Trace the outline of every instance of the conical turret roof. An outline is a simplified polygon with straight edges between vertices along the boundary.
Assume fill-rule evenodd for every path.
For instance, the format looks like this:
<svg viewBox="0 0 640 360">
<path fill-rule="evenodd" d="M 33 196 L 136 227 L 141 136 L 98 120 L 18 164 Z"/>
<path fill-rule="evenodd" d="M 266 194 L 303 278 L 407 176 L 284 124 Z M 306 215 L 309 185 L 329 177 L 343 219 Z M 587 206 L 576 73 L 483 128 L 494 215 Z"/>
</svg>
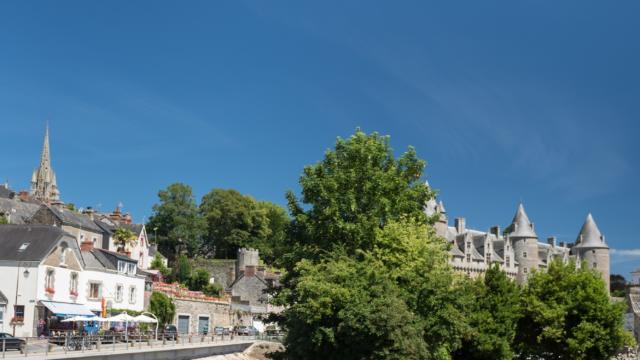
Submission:
<svg viewBox="0 0 640 360">
<path fill-rule="evenodd" d="M 583 225 L 577 238 L 575 247 L 584 248 L 609 248 L 604 241 L 604 237 L 601 233 L 595 222 L 591 213 L 589 213 Z"/>
<path fill-rule="evenodd" d="M 509 227 L 509 237 L 518 237 L 537 238 L 533 225 L 529 219 L 525 211 L 522 203 L 520 203 L 512 221 L 512 223 Z"/>
</svg>

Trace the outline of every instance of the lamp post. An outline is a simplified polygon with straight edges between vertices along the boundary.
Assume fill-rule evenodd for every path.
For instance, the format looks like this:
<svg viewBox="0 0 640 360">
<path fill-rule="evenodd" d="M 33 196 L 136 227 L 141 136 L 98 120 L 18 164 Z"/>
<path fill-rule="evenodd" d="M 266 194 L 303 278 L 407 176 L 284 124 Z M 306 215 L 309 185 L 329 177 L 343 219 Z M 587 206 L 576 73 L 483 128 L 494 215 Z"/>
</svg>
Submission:
<svg viewBox="0 0 640 360">
<path fill-rule="evenodd" d="M 159 321 L 156 315 L 152 313 L 148 312 L 144 312 L 140 313 L 143 315 L 147 315 L 147 314 L 152 316 L 156 321 L 155 338 L 156 342 L 158 339 L 158 331 Z"/>
</svg>

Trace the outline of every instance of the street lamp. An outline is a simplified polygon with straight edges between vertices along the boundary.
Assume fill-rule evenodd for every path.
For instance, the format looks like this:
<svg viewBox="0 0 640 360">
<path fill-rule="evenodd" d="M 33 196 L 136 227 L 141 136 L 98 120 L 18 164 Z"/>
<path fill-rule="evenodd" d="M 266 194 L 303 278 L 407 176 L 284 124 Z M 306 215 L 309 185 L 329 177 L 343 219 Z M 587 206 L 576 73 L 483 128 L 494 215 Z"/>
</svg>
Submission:
<svg viewBox="0 0 640 360">
<path fill-rule="evenodd" d="M 159 321 L 156 315 L 152 313 L 148 312 L 142 312 L 141 315 L 147 315 L 147 314 L 152 316 L 156 321 L 155 338 L 156 342 L 158 339 L 158 331 Z"/>
</svg>

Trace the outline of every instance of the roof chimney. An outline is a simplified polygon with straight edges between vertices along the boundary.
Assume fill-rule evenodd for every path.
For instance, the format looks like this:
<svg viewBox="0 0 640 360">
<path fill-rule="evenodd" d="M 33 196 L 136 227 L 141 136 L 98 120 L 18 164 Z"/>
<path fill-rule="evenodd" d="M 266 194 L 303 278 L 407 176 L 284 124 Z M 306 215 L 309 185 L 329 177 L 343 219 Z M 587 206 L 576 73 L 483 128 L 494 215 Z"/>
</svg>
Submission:
<svg viewBox="0 0 640 360">
<path fill-rule="evenodd" d="M 92 207 L 88 207 L 82 211 L 83 214 L 88 215 L 91 219 L 92 221 L 94 218 L 95 210 L 92 209 Z"/>
<path fill-rule="evenodd" d="M 459 218 L 455 218 L 455 227 L 458 234 L 465 232 L 466 228 L 466 222 L 465 218 L 461 217 L 457 217 Z"/>
<path fill-rule="evenodd" d="M 244 275 L 247 277 L 252 277 L 256 275 L 256 266 L 252 265 L 247 265 L 249 266 L 245 266 L 245 268 Z"/>
<path fill-rule="evenodd" d="M 93 248 L 93 242 L 89 240 L 84 240 L 80 245 L 80 250 L 84 252 L 87 252 L 92 250 Z"/>
<path fill-rule="evenodd" d="M 495 235 L 498 239 L 500 236 L 501 229 L 500 226 L 497 225 L 490 228 L 490 233 Z"/>
<path fill-rule="evenodd" d="M 555 236 L 552 236 L 547 239 L 548 243 L 549 244 L 553 247 L 555 248 L 557 245 L 557 240 Z"/>
<path fill-rule="evenodd" d="M 27 191 L 23 190 L 18 193 L 18 194 L 19 199 L 22 201 L 27 201 L 29 198 L 29 193 Z"/>
</svg>

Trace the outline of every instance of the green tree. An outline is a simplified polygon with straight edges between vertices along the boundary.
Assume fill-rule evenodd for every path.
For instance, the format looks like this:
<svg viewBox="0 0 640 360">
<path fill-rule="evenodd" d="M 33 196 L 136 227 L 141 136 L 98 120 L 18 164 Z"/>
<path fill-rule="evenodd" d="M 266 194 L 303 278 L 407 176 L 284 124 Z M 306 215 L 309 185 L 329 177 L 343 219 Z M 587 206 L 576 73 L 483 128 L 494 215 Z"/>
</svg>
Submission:
<svg viewBox="0 0 640 360">
<path fill-rule="evenodd" d="M 183 284 L 188 285 L 191 278 L 192 268 L 190 262 L 188 258 L 184 253 L 177 258 L 176 264 L 173 268 L 173 276 L 175 280 Z"/>
<path fill-rule="evenodd" d="M 610 274 L 610 288 L 611 296 L 620 297 L 626 297 L 626 291 L 627 283 L 625 277 L 621 275 L 617 274 Z"/>
<path fill-rule="evenodd" d="M 291 250 L 281 258 L 287 273 L 282 280 L 283 287 L 276 296 L 278 302 L 287 306 L 280 321 L 289 331 L 285 344 L 287 357 L 304 359 L 327 358 L 368 358 L 385 359 L 404 358 L 449 359 L 451 352 L 459 348 L 462 336 L 470 331 L 465 319 L 464 309 L 469 298 L 464 291 L 464 281 L 453 273 L 447 262 L 449 248 L 445 240 L 436 236 L 423 211 L 424 204 L 433 195 L 420 179 L 425 163 L 417 157 L 412 147 L 396 160 L 389 145 L 389 138 L 357 131 L 349 140 L 338 139 L 334 150 L 326 151 L 323 162 L 306 167 L 300 181 L 302 188 L 302 204 L 288 192 L 289 207 L 293 218 L 287 229 L 286 246 Z"/>
<path fill-rule="evenodd" d="M 259 201 L 258 205 L 266 214 L 268 227 L 270 231 L 266 238 L 256 238 L 251 247 L 258 249 L 260 252 L 260 256 L 266 264 L 275 264 L 277 259 L 285 255 L 288 251 L 285 241 L 287 227 L 290 221 L 289 217 L 285 210 L 282 206 L 266 201 Z"/>
<path fill-rule="evenodd" d="M 0 214 L 0 225 L 4 224 L 8 224 L 9 222 L 7 216 L 3 214 Z"/>
<path fill-rule="evenodd" d="M 203 293 L 209 296 L 217 297 L 221 296 L 224 290 L 222 285 L 218 283 L 209 283 L 202 289 Z"/>
<path fill-rule="evenodd" d="M 464 338 L 462 344 L 454 354 L 454 359 L 485 360 L 502 359 L 506 360 L 514 358 L 513 342 L 517 331 L 517 326 L 520 315 L 520 291 L 518 286 L 502 271 L 498 265 L 494 264 L 482 277 L 474 281 L 469 281 L 469 290 L 473 301 L 469 302 L 466 311 L 471 330 Z"/>
<path fill-rule="evenodd" d="M 226 258 L 235 257 L 238 247 L 250 247 L 255 238 L 265 238 L 269 233 L 268 223 L 265 211 L 261 209 L 253 198 L 243 195 L 234 189 L 213 189 L 203 197 L 200 206 L 200 211 L 207 223 L 207 236 L 204 248 L 206 254 L 214 254 L 219 258 Z"/>
<path fill-rule="evenodd" d="M 380 271 L 381 263 L 370 257 L 359 261 L 344 255 L 316 263 L 304 260 L 297 265 L 297 288 L 290 307 L 285 310 L 284 324 L 287 329 L 285 358 L 292 359 L 427 359 L 426 347 L 421 332 L 420 319 L 413 314 L 402 300 L 397 286 L 385 271 Z"/>
<path fill-rule="evenodd" d="M 531 275 L 522 293 L 522 317 L 519 322 L 517 337 L 521 358 L 570 359 L 587 359 L 592 360 L 609 359 L 631 339 L 623 327 L 623 315 L 625 308 L 624 303 L 612 303 L 609 298 L 608 290 L 599 273 L 588 268 L 585 262 L 578 269 L 573 261 L 565 264 L 560 261 L 552 261 L 547 271 L 536 272 Z"/>
<path fill-rule="evenodd" d="M 153 205 L 153 213 L 147 225 L 147 229 L 155 229 L 158 239 L 154 239 L 158 244 L 160 249 L 165 256 L 175 256 L 176 248 L 179 245 L 183 245 L 185 249 L 191 256 L 195 255 L 200 248 L 205 229 L 205 225 L 204 221 L 200 215 L 190 186 L 180 183 L 175 183 L 170 185 L 164 190 L 159 191 L 158 195 L 160 202 Z"/>
<path fill-rule="evenodd" d="M 205 269 L 199 268 L 192 273 L 190 278 L 188 282 L 188 286 L 190 290 L 195 291 L 201 291 L 209 284 L 210 276 L 209 272 Z"/>
<path fill-rule="evenodd" d="M 324 252 L 342 247 L 348 254 L 353 254 L 357 249 L 368 250 L 372 249 L 376 230 L 382 228 L 388 221 L 405 216 L 427 221 L 422 208 L 432 194 L 420 179 L 426 162 L 417 157 L 415 150 L 411 147 L 396 160 L 387 136 L 381 136 L 376 133 L 368 134 L 358 130 L 348 139 L 337 138 L 335 149 L 326 151 L 324 159 L 317 164 L 305 167 L 300 182 L 302 189 L 302 205 L 291 191 L 287 193 L 289 207 L 293 220 L 289 229 L 290 249 L 294 250 L 288 258 L 290 268 L 300 258 L 316 258 Z"/>
<path fill-rule="evenodd" d="M 125 251 L 126 247 L 130 246 L 135 244 L 137 240 L 137 235 L 130 230 L 125 228 L 120 227 L 115 230 L 113 237 L 114 236 L 119 251 Z"/>
<path fill-rule="evenodd" d="M 244 247 L 258 249 L 268 263 L 273 259 L 274 248 L 282 243 L 284 236 L 284 229 L 288 220 L 285 211 L 277 205 L 267 202 L 260 202 L 249 196 L 244 195 L 233 189 L 213 189 L 203 197 L 200 206 L 200 212 L 206 221 L 207 229 L 205 240 L 203 244 L 203 253 L 221 258 L 235 258 L 238 249 Z"/>
<path fill-rule="evenodd" d="M 159 270 L 161 274 L 165 277 L 169 276 L 171 273 L 170 269 L 166 266 L 160 253 L 156 253 L 154 256 L 150 265 L 150 268 L 155 270 Z"/>
<path fill-rule="evenodd" d="M 172 322 L 175 315 L 175 305 L 169 297 L 163 293 L 154 291 L 151 295 L 150 300 L 149 307 L 149 311 L 155 315 L 158 319 L 161 327 Z"/>
</svg>

